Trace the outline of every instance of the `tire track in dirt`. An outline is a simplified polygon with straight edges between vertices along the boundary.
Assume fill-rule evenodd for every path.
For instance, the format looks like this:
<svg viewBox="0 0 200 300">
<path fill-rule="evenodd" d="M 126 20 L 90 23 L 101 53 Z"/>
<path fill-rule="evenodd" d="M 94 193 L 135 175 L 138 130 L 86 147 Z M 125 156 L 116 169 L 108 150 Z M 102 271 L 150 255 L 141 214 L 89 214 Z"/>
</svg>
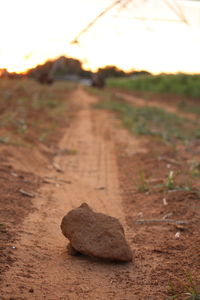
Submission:
<svg viewBox="0 0 200 300">
<path fill-rule="evenodd" d="M 61 141 L 59 149 L 73 149 L 77 152 L 73 155 L 59 155 L 55 160 L 64 170 L 64 174 L 58 173 L 53 170 L 49 172 L 48 176 L 61 178 L 72 183 L 66 184 L 60 182 L 55 185 L 44 185 L 34 203 L 36 210 L 26 218 L 20 232 L 20 237 L 16 244 L 16 256 L 17 260 L 6 274 L 1 290 L 0 299 L 46 299 L 50 300 L 65 299 L 141 299 L 136 294 L 136 285 L 131 284 L 135 281 L 134 264 L 120 264 L 100 262 L 82 257 L 70 257 L 66 250 L 67 241 L 62 235 L 59 227 L 61 219 L 66 212 L 85 201 L 96 210 L 115 216 L 125 223 L 125 218 L 122 207 L 117 172 L 117 165 L 114 144 L 111 138 L 113 134 L 108 112 L 90 110 L 89 106 L 97 100 L 80 89 L 74 93 L 74 100 L 82 104 L 82 108 Z"/>
</svg>

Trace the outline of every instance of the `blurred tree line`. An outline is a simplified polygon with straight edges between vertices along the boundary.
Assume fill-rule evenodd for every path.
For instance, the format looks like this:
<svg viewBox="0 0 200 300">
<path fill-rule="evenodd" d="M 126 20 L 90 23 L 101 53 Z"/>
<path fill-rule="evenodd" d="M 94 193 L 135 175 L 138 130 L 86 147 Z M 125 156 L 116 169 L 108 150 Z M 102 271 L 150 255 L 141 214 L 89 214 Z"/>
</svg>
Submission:
<svg viewBox="0 0 200 300">
<path fill-rule="evenodd" d="M 78 59 L 70 58 L 64 57 L 66 56 L 62 56 L 54 60 L 49 60 L 43 64 L 39 65 L 32 69 L 28 70 L 26 74 L 27 74 L 28 77 L 33 77 L 37 74 L 39 73 L 43 73 L 47 72 L 52 73 L 55 77 L 69 75 L 76 75 L 85 78 L 90 78 L 94 72 L 83 69 L 82 64 Z M 99 68 L 96 73 L 101 74 L 102 78 L 119 77 L 123 77 L 135 75 L 150 75 L 150 73 L 145 71 L 136 71 L 126 72 L 122 70 L 115 66 L 110 65 L 112 66 L 108 66 L 101 68 Z"/>
<path fill-rule="evenodd" d="M 43 83 L 47 83 L 51 84 L 54 80 L 59 79 L 66 79 L 71 76 L 71 77 L 75 76 L 81 78 L 92 78 L 93 74 L 98 74 L 100 77 L 105 79 L 115 77 L 139 76 L 140 75 L 150 75 L 150 73 L 143 71 L 136 71 L 126 72 L 122 70 L 117 67 L 112 65 L 103 67 L 98 69 L 95 73 L 91 71 L 86 70 L 82 67 L 82 63 L 78 59 L 70 58 L 63 56 L 56 59 L 51 59 L 42 64 L 38 65 L 37 66 L 26 71 L 24 74 L 10 73 L 5 69 L 0 70 L 0 77 L 5 78 L 22 78 L 24 77 L 33 78 Z"/>
</svg>

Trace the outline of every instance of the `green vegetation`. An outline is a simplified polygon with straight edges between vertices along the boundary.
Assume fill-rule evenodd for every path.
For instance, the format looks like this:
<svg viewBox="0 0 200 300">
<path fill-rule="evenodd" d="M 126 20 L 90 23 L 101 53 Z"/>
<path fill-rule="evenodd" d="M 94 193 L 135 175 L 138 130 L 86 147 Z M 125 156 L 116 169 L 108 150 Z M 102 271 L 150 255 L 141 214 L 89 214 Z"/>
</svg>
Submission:
<svg viewBox="0 0 200 300">
<path fill-rule="evenodd" d="M 189 173 L 187 177 L 187 182 L 183 181 L 179 182 L 179 184 L 178 185 L 175 181 L 175 178 L 174 171 L 169 171 L 165 182 L 161 184 L 155 186 L 153 187 L 157 189 L 161 192 L 176 191 L 181 191 L 194 192 L 198 192 L 193 186 L 191 182 L 188 182 Z"/>
<path fill-rule="evenodd" d="M 196 104 L 198 105 L 192 104 L 190 103 L 185 100 L 183 100 L 179 102 L 177 106 L 179 107 L 177 108 L 186 113 L 190 113 L 198 115 L 200 115 L 200 107 L 198 103 Z"/>
<path fill-rule="evenodd" d="M 143 171 L 141 171 L 140 174 L 140 181 L 138 189 L 139 192 L 146 192 L 150 189 L 149 188 L 145 180 L 145 176 Z"/>
<path fill-rule="evenodd" d="M 175 282 L 170 281 L 168 290 L 169 290 L 170 297 L 168 297 L 168 300 L 176 299 L 193 300 L 200 300 L 200 295 L 199 291 L 198 291 L 191 274 L 185 274 L 186 278 L 187 279 L 183 280 L 175 276 L 173 276 L 175 280 Z"/>
<path fill-rule="evenodd" d="M 164 93 L 173 94 L 200 99 L 200 75 L 195 75 L 178 74 L 174 75 L 168 75 L 146 76 L 136 77 L 133 79 L 128 78 L 110 79 L 107 81 L 107 85 L 111 87 L 115 87 L 124 89 L 132 91 L 132 90 L 141 91 L 146 91 L 156 93 Z"/>
<path fill-rule="evenodd" d="M 66 97 L 75 86 L 73 83 L 57 82 L 51 86 L 41 85 L 32 80 L 18 80 L 0 79 L 0 109 L 1 113 L 0 124 L 0 143 L 4 143 L 14 145 L 32 145 L 33 141 L 36 140 L 44 141 L 50 138 L 51 134 L 55 132 L 55 129 L 59 127 L 63 121 L 62 117 L 66 112 L 69 117 L 70 113 Z"/>
<path fill-rule="evenodd" d="M 194 121 L 182 118 L 175 114 L 167 112 L 162 109 L 155 107 L 150 107 L 146 106 L 140 107 L 136 107 L 132 105 L 115 98 L 112 100 L 108 99 L 101 102 L 95 107 L 100 108 L 111 110 L 118 113 L 119 117 L 122 119 L 124 126 L 128 128 L 132 133 L 139 135 L 147 135 L 155 137 L 160 139 L 166 142 L 175 142 L 179 140 L 185 142 L 194 139 L 200 138 L 200 128 L 198 123 Z"/>
<path fill-rule="evenodd" d="M 3 143 L 1 144 L 6 143 L 4 144 L 9 143 L 9 137 L 7 136 L 3 136 L 5 137 L 0 137 L 0 143 Z"/>
<path fill-rule="evenodd" d="M 194 161 L 191 166 L 192 175 L 196 177 L 200 177 L 200 162 Z"/>
<path fill-rule="evenodd" d="M 173 190 L 175 187 L 174 176 L 174 172 L 172 171 L 170 171 L 167 178 L 166 186 L 168 190 Z"/>
<path fill-rule="evenodd" d="M 48 74 L 53 69 L 55 70 L 53 74 L 54 76 L 58 76 L 75 75 L 85 77 L 90 77 L 92 72 L 88 71 L 87 71 L 82 68 L 82 62 L 77 59 L 70 58 L 63 56 L 61 56 L 55 59 L 51 59 L 47 61 L 43 64 L 37 66 L 33 68 L 28 70 L 27 73 L 28 77 L 33 78 L 37 78 L 41 74 Z"/>
</svg>

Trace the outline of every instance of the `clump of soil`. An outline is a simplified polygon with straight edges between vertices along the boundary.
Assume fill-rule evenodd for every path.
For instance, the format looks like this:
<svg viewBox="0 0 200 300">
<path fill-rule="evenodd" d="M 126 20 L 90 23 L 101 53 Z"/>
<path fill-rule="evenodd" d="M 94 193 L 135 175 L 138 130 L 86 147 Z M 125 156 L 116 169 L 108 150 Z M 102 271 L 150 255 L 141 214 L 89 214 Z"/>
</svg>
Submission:
<svg viewBox="0 0 200 300">
<path fill-rule="evenodd" d="M 97 213 L 92 210 L 85 202 L 79 207 L 72 210 L 62 219 L 61 228 L 64 235 L 66 237 L 70 240 L 72 248 L 73 248 L 78 252 L 85 255 L 104 259 L 112 261 L 118 261 L 127 262 L 132 261 L 133 254 L 126 240 L 125 239 L 124 230 L 120 222 L 116 218 L 106 215 L 102 213 Z"/>
</svg>

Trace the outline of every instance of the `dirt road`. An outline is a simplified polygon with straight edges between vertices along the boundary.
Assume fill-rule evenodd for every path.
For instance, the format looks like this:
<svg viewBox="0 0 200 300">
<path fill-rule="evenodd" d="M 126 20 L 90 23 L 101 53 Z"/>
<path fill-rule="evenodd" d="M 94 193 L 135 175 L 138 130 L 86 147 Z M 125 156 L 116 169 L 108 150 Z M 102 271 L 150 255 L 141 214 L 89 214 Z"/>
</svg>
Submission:
<svg viewBox="0 0 200 300">
<path fill-rule="evenodd" d="M 98 262 L 93 262 L 83 258 L 74 258 L 69 256 L 66 251 L 67 240 L 62 235 L 59 227 L 62 218 L 68 211 L 84 202 L 88 203 L 96 210 L 118 217 L 125 226 L 121 202 L 114 145 L 111 138 L 112 132 L 108 113 L 103 112 L 99 113 L 92 111 L 89 107 L 96 99 L 78 90 L 73 97 L 83 106 L 70 128 L 64 136 L 60 144 L 60 149 L 74 149 L 74 155 L 56 157 L 55 163 L 60 165 L 64 172 L 63 174 L 52 171 L 46 174 L 51 177 L 58 177 L 70 182 L 70 184 L 59 182 L 55 185 L 46 185 L 39 191 L 40 197 L 34 200 L 36 211 L 28 216 L 24 221 L 19 240 L 16 244 L 16 253 L 17 261 L 5 275 L 4 286 L 0 289 L 4 299 L 85 299 L 130 299 L 133 291 L 131 286 L 125 291 L 119 288 L 119 284 L 116 280 L 116 276 L 123 276 L 128 284 L 130 279 L 129 275 L 134 268 L 134 264 L 123 265 L 109 264 Z M 131 293 L 128 297 L 127 293 Z"/>
<path fill-rule="evenodd" d="M 138 206 L 134 203 L 132 197 L 130 204 L 127 200 L 123 190 L 129 190 L 129 201 L 131 193 L 131 182 L 124 189 L 123 184 L 123 177 L 130 168 L 126 168 L 126 156 L 124 163 L 120 161 L 120 153 L 117 144 L 123 145 L 124 141 L 128 141 L 129 147 L 133 152 L 144 155 L 146 150 L 134 138 L 130 138 L 129 134 L 113 125 L 112 115 L 105 111 L 98 111 L 91 109 L 90 105 L 97 101 L 96 97 L 88 94 L 82 89 L 77 89 L 73 95 L 74 99 L 81 107 L 69 128 L 67 128 L 59 146 L 60 154 L 55 157 L 54 168 L 41 172 L 42 176 L 48 177 L 53 184 L 44 184 L 38 192 L 37 197 L 33 199 L 35 210 L 29 214 L 20 227 L 19 239 L 15 243 L 15 253 L 16 261 L 5 273 L 1 288 L 0 299 L 5 300 L 36 299 L 40 300 L 44 299 L 51 300 L 68 299 L 72 300 L 89 299 L 144 300 L 142 299 L 159 300 L 166 299 L 167 273 L 169 269 L 167 263 L 171 256 L 170 267 L 176 262 L 177 258 L 174 253 L 177 247 L 177 256 L 179 256 L 182 242 L 174 241 L 174 229 L 162 225 L 151 229 L 139 225 L 134 232 L 134 224 L 130 222 L 129 213 L 136 217 L 142 209 L 145 215 L 152 205 L 150 216 L 162 213 L 163 201 L 145 195 L 139 199 Z M 72 257 L 66 252 L 67 240 L 61 235 L 60 223 L 63 216 L 70 210 L 83 202 L 87 202 L 94 210 L 104 212 L 120 219 L 124 226 L 127 238 L 135 254 L 135 260 L 131 263 L 126 264 L 108 263 L 92 260 L 82 257 Z M 170 248 L 155 249 L 155 245 L 162 245 L 166 240 L 169 244 L 171 238 L 172 242 Z M 63 149 L 72 149 L 71 155 L 62 155 Z M 60 167 L 62 172 L 55 171 Z M 170 237 L 165 239 L 171 230 Z M 156 241 L 159 233 L 161 238 Z M 145 203 L 145 199 L 149 201 Z"/>
</svg>

